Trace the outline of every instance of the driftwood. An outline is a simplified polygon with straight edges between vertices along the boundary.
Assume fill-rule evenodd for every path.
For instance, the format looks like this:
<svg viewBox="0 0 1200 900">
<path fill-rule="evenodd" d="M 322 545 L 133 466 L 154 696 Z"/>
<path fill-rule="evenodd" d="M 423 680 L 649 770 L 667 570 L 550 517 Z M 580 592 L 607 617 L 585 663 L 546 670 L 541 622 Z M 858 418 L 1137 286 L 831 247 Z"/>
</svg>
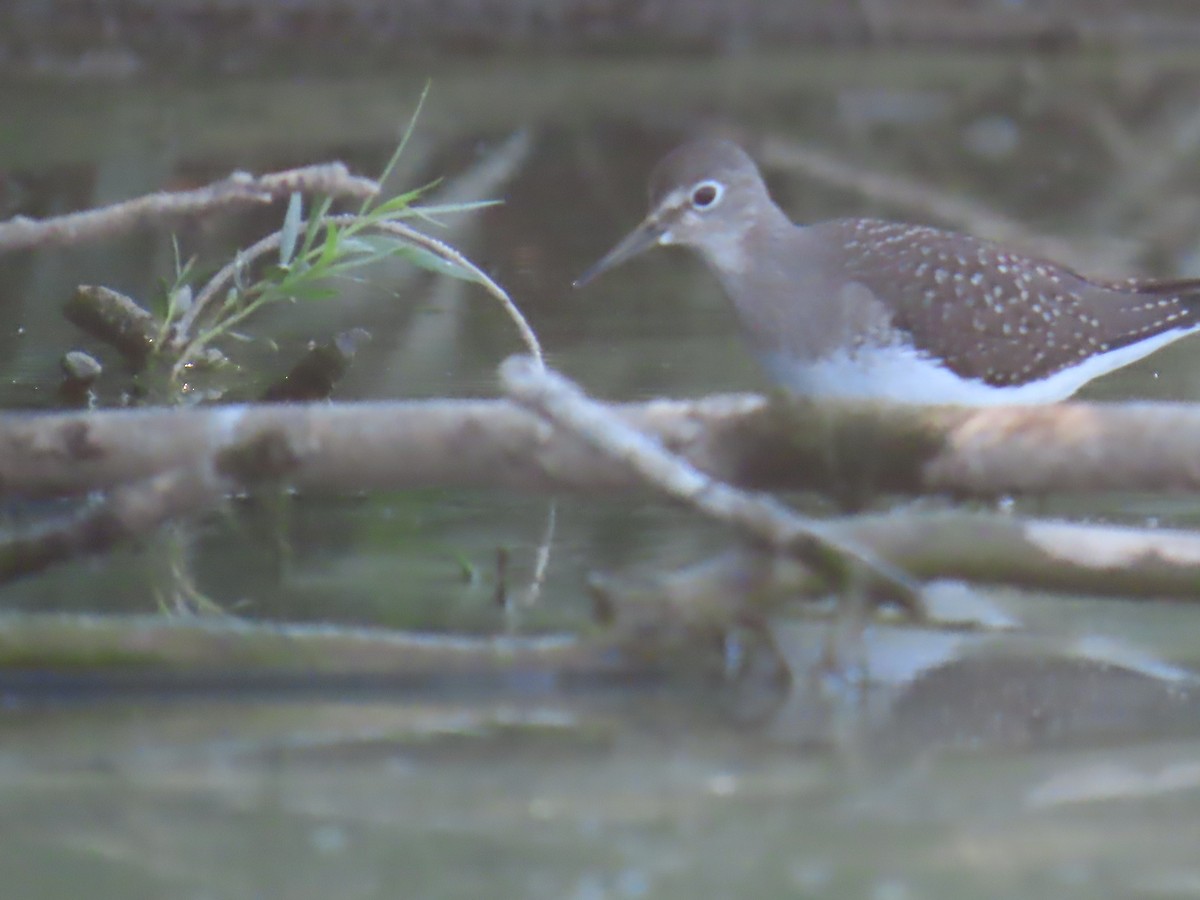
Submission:
<svg viewBox="0 0 1200 900">
<path fill-rule="evenodd" d="M 1171 529 L 1147 529 L 1026 519 L 1008 515 L 959 511 L 905 512 L 834 519 L 824 523 L 827 535 L 864 547 L 918 579 L 956 579 L 974 583 L 1125 599 L 1200 599 L 1200 533 Z M 647 615 L 660 618 L 665 607 L 676 620 L 717 625 L 734 620 L 749 598 L 763 612 L 823 590 L 826 581 L 793 560 L 742 547 L 675 571 L 642 577 L 594 576 L 591 587 L 599 605 L 629 614 L 640 605 L 648 607 Z M 927 612 L 932 621 L 947 619 L 945 612 L 935 608 Z"/>
<path fill-rule="evenodd" d="M 612 405 L 613 412 L 714 478 L 744 487 L 848 493 L 946 494 L 983 497 L 1114 491 L 1200 490 L 1200 407 L 1171 404 L 1088 404 L 980 409 L 847 404 L 741 395 Z M 205 460 L 225 449 L 266 434 L 279 435 L 299 461 L 289 480 L 301 490 L 334 492 L 432 487 L 494 487 L 538 492 L 631 490 L 641 483 L 627 469 L 505 399 L 333 403 L 0 414 L 0 498 L 75 495 L 111 487 Z"/>
</svg>

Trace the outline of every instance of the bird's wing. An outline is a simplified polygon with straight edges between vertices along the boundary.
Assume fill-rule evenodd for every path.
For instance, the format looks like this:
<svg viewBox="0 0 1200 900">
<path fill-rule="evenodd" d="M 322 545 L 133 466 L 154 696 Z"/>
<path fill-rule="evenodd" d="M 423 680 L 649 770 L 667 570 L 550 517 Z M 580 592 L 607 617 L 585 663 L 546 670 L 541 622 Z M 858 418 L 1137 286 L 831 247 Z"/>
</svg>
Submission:
<svg viewBox="0 0 1200 900">
<path fill-rule="evenodd" d="M 872 220 L 850 220 L 842 225 L 846 273 L 869 288 L 891 311 L 895 326 L 910 337 L 916 351 L 940 360 L 955 373 L 1001 387 L 1051 375 L 1087 357 L 1160 333 L 1196 324 L 1200 310 L 1200 281 L 1102 283 L 1092 281 L 1061 265 L 1012 253 L 993 243 L 966 235 L 926 227 Z"/>
</svg>

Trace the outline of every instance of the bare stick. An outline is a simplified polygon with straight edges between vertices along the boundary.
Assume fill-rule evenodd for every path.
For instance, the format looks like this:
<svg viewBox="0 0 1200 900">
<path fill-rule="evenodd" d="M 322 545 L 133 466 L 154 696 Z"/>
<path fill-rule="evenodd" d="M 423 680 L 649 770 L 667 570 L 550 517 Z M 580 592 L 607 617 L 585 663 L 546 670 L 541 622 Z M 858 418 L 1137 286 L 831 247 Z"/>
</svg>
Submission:
<svg viewBox="0 0 1200 900">
<path fill-rule="evenodd" d="M 18 216 L 0 224 L 0 253 L 36 247 L 63 245 L 93 240 L 126 232 L 144 223 L 186 216 L 228 207 L 264 204 L 295 192 L 361 198 L 373 197 L 379 186 L 369 179 L 351 175 L 342 163 L 327 163 L 259 176 L 238 172 L 221 181 L 190 191 L 157 193 L 99 208 L 41 220 Z"/>
<path fill-rule="evenodd" d="M 914 612 L 921 611 L 919 588 L 902 570 L 882 560 L 866 548 L 832 534 L 822 523 L 800 516 L 769 497 L 748 494 L 711 478 L 678 456 L 667 451 L 649 436 L 625 423 L 562 376 L 529 359 L 513 356 L 501 365 L 501 379 L 510 395 L 553 423 L 568 430 L 628 467 L 654 488 L 746 533 L 757 541 L 797 557 L 840 590 L 855 567 L 865 570 Z"/>
<path fill-rule="evenodd" d="M 262 256 L 279 248 L 282 240 L 282 231 L 276 231 L 236 254 L 235 258 L 214 274 L 196 296 L 190 306 L 174 326 L 172 344 L 181 350 L 176 368 L 188 362 L 193 348 L 193 343 L 187 343 L 196 322 L 215 296 L 236 278 L 237 274 Z"/>
<path fill-rule="evenodd" d="M 840 520 L 830 524 L 835 531 L 871 547 L 879 554 L 919 576 L 953 578 L 1043 590 L 1109 596 L 1155 598 L 1174 597 L 1200 601 L 1200 534 L 1174 529 L 1153 529 L 1034 520 L 991 514 L 949 511 L 937 513 L 899 513 Z"/>
</svg>

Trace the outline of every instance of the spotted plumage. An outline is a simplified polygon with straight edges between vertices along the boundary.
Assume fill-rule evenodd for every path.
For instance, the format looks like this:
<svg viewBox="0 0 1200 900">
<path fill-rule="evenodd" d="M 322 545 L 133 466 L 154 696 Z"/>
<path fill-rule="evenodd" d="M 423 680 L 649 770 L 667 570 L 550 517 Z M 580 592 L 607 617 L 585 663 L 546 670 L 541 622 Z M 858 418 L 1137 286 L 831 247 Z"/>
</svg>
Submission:
<svg viewBox="0 0 1200 900">
<path fill-rule="evenodd" d="M 752 159 L 728 141 L 697 141 L 679 148 L 662 161 L 651 176 L 651 211 L 643 223 L 584 276 L 580 282 L 656 244 L 682 244 L 699 251 L 715 272 L 739 314 L 750 341 L 773 376 L 798 393 L 957 403 L 1050 402 L 1065 398 L 1093 378 L 1130 363 L 1200 328 L 1200 281 L 1092 280 L 1056 263 L 1016 254 L 988 241 L 933 228 L 871 219 L 842 219 L 805 226 L 794 225 L 772 201 Z"/>
<path fill-rule="evenodd" d="M 1092 281 L 1061 265 L 1016 254 L 978 238 L 931 228 L 869 219 L 846 219 L 810 226 L 842 247 L 844 275 L 863 284 L 891 310 L 893 326 L 919 353 L 941 361 L 952 372 L 997 387 L 1015 386 L 1046 377 L 1086 359 L 1170 330 L 1191 328 L 1200 323 L 1200 281 Z"/>
</svg>

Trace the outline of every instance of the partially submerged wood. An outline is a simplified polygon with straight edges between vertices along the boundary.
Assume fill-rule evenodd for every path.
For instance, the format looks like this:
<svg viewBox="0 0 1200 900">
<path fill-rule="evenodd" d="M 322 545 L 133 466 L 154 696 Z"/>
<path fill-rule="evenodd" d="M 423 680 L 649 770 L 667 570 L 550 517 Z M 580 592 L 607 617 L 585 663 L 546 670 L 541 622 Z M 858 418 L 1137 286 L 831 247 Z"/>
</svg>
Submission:
<svg viewBox="0 0 1200 900">
<path fill-rule="evenodd" d="M 981 497 L 1115 491 L 1194 491 L 1200 488 L 1200 406 L 1167 404 L 1085 404 L 985 409 L 889 406 L 762 398 L 747 395 L 612 405 L 614 412 L 714 478 L 747 487 L 862 495 L 939 493 Z M 482 487 L 544 492 L 577 491 L 600 493 L 636 489 L 641 483 L 625 468 L 507 400 L 434 400 L 138 409 L 0 415 L 0 497 L 72 495 L 111 487 L 210 458 L 222 450 L 271 432 L 287 443 L 298 460 L 290 482 L 304 491 L 335 492 L 441 487 Z"/>
<path fill-rule="evenodd" d="M 829 523 L 833 532 L 853 537 L 917 578 L 949 578 L 1040 590 L 1125 598 L 1175 598 L 1200 599 L 1200 533 L 1164 528 L 1141 528 L 1034 520 L 1004 515 L 948 511 L 936 513 L 900 513 L 850 518 Z"/>
<path fill-rule="evenodd" d="M 22 684 L 11 682 L 13 672 L 36 671 L 42 691 L 53 690 L 55 683 L 47 674 L 54 671 L 80 673 L 80 680 L 94 679 L 103 687 L 105 674 L 132 676 L 150 690 L 156 676 L 165 690 L 169 673 L 186 673 L 193 678 L 220 679 L 234 687 L 240 681 L 253 686 L 255 675 L 294 679 L 298 683 L 312 684 L 323 676 L 356 676 L 376 678 L 378 684 L 408 684 L 425 679 L 541 674 L 553 678 L 598 678 L 644 676 L 663 669 L 645 659 L 625 659 L 616 634 L 590 640 L 569 635 L 472 637 L 331 626 L 256 624 L 230 617 L 176 618 L 157 616 L 8 614 L 0 616 L 0 685 L 10 692 Z M 529 683 L 545 687 L 548 683 L 532 677 Z"/>
<path fill-rule="evenodd" d="M 1200 599 L 1200 534 L 1174 529 L 1151 529 L 1033 520 L 998 514 L 956 511 L 918 512 L 910 511 L 835 519 L 824 522 L 827 533 L 867 548 L 917 579 L 948 579 L 1041 591 L 1126 599 Z M 615 619 L 640 616 L 725 627 L 752 612 L 761 617 L 824 591 L 826 580 L 796 561 L 744 546 L 680 569 L 637 578 L 594 575 L 590 584 L 595 601 Z M 935 622 L 946 616 L 935 608 L 929 615 Z"/>
</svg>

